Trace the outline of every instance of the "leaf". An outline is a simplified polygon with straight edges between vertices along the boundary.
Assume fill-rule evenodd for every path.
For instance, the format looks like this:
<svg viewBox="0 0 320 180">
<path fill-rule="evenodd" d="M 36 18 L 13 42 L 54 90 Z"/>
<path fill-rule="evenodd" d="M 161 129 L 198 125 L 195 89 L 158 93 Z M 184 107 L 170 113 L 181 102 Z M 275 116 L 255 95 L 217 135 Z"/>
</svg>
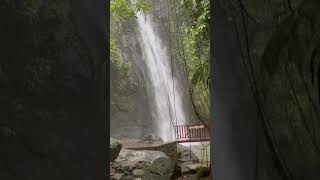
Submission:
<svg viewBox="0 0 320 180">
<path fill-rule="evenodd" d="M 194 85 L 196 85 L 201 82 L 201 81 L 206 83 L 208 75 L 208 66 L 209 66 L 206 60 L 205 62 L 197 66 L 195 71 L 192 77 L 191 83 Z"/>
</svg>

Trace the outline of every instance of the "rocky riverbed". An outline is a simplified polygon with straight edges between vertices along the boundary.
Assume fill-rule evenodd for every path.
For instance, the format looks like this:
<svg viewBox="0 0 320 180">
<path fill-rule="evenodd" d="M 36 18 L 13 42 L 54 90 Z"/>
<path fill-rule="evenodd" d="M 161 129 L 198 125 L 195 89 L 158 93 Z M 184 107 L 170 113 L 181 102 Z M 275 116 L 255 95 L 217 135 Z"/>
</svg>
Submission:
<svg viewBox="0 0 320 180">
<path fill-rule="evenodd" d="M 110 179 L 115 180 L 172 180 L 185 180 L 210 179 L 210 173 L 209 168 L 206 168 L 207 164 L 195 154 L 193 149 L 186 146 L 178 145 L 174 144 L 176 147 L 172 149 L 173 144 L 168 143 L 168 144 L 162 142 L 160 139 L 152 135 L 142 139 L 112 139 L 110 146 L 110 152 L 113 156 L 117 155 L 110 164 Z M 138 149 L 129 149 L 132 147 L 149 147 L 144 150 L 144 148 Z M 121 151 L 118 150 L 121 145 Z"/>
</svg>

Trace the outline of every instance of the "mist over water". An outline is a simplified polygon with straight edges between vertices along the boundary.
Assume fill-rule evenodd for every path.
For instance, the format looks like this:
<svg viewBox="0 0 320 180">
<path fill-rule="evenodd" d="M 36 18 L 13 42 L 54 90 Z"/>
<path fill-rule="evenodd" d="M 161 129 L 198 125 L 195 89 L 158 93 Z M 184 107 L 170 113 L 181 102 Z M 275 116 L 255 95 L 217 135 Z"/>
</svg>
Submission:
<svg viewBox="0 0 320 180">
<path fill-rule="evenodd" d="M 137 16 L 138 28 L 140 34 L 141 42 L 140 41 L 143 56 L 142 61 L 145 61 L 147 73 L 149 77 L 151 85 L 151 88 L 148 88 L 149 93 L 152 97 L 151 107 L 153 115 L 154 121 L 156 122 L 159 134 L 163 141 L 168 141 L 173 140 L 174 136 L 174 125 L 184 125 L 186 121 L 186 116 L 185 112 L 183 108 L 182 93 L 178 90 L 182 88 L 180 88 L 180 84 L 176 78 L 172 76 L 172 69 L 170 56 L 169 56 L 165 46 L 161 42 L 160 36 L 153 30 L 153 23 L 150 17 L 140 12 L 137 12 L 136 15 Z"/>
</svg>

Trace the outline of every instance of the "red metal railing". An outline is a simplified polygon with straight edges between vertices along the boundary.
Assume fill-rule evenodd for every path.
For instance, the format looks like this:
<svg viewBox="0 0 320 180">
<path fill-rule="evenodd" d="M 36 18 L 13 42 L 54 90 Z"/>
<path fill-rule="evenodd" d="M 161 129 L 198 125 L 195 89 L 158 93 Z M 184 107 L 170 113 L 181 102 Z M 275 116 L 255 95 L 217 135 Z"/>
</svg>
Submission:
<svg viewBox="0 0 320 180">
<path fill-rule="evenodd" d="M 208 128 L 204 125 L 182 125 L 178 126 L 175 126 L 175 140 L 179 142 L 195 142 L 206 141 L 210 141 L 210 132 Z"/>
</svg>

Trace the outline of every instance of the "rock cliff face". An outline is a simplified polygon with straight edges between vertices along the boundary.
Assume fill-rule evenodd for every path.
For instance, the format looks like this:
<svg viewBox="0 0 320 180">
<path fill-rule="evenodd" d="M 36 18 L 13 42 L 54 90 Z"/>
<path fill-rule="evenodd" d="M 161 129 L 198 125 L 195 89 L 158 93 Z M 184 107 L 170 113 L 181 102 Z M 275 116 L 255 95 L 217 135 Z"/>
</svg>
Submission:
<svg viewBox="0 0 320 180">
<path fill-rule="evenodd" d="M 124 88 L 123 88 L 122 92 L 118 97 L 114 97 L 112 93 L 117 93 L 112 91 L 111 92 L 111 102 L 115 101 L 110 106 L 111 113 L 110 115 L 111 137 L 128 137 L 139 138 L 146 134 L 150 133 L 154 130 L 153 126 L 151 113 L 148 102 L 147 89 L 146 76 L 144 71 L 140 68 L 140 64 L 136 64 L 133 62 L 141 62 L 140 59 L 142 58 L 141 53 L 141 47 L 139 46 L 138 39 L 135 39 L 135 35 L 134 33 L 136 25 L 134 21 L 132 21 L 123 24 L 122 27 L 121 39 L 119 48 L 122 59 L 125 63 L 132 64 L 129 70 L 129 74 L 126 78 L 121 80 L 128 82 Z M 111 74 L 110 82 L 111 84 L 120 80 L 118 72 L 112 70 L 113 67 L 111 65 Z"/>
<path fill-rule="evenodd" d="M 152 112 L 154 104 L 151 102 L 153 98 L 151 93 L 152 85 L 147 67 L 143 53 L 143 46 L 141 36 L 138 30 L 138 24 L 136 19 L 132 19 L 122 24 L 122 28 L 120 44 L 120 53 L 123 61 L 132 64 L 132 71 L 129 78 L 127 79 L 129 83 L 128 88 L 128 94 L 121 97 L 117 104 L 111 104 L 111 136 L 116 137 L 120 137 L 129 136 L 137 138 L 142 137 L 143 135 L 155 132 L 157 124 L 152 116 Z M 181 68 L 181 62 L 178 61 L 178 54 L 173 52 L 177 51 L 177 47 L 176 34 L 171 30 L 171 34 L 167 16 L 173 15 L 167 12 L 168 7 L 172 7 L 171 1 L 160 0 L 162 1 L 152 1 L 152 8 L 148 13 L 152 19 L 154 30 L 157 34 L 159 38 L 157 41 L 161 41 L 164 47 L 171 56 L 170 49 L 171 46 L 174 76 L 183 84 L 181 87 L 185 87 L 185 77 Z M 182 88 L 177 91 L 186 96 L 183 100 L 183 105 L 185 109 L 189 110 L 189 96 L 186 88 Z M 111 72 L 111 81 L 117 81 L 116 73 Z M 129 89 L 130 85 L 136 86 L 134 90 Z"/>
</svg>

